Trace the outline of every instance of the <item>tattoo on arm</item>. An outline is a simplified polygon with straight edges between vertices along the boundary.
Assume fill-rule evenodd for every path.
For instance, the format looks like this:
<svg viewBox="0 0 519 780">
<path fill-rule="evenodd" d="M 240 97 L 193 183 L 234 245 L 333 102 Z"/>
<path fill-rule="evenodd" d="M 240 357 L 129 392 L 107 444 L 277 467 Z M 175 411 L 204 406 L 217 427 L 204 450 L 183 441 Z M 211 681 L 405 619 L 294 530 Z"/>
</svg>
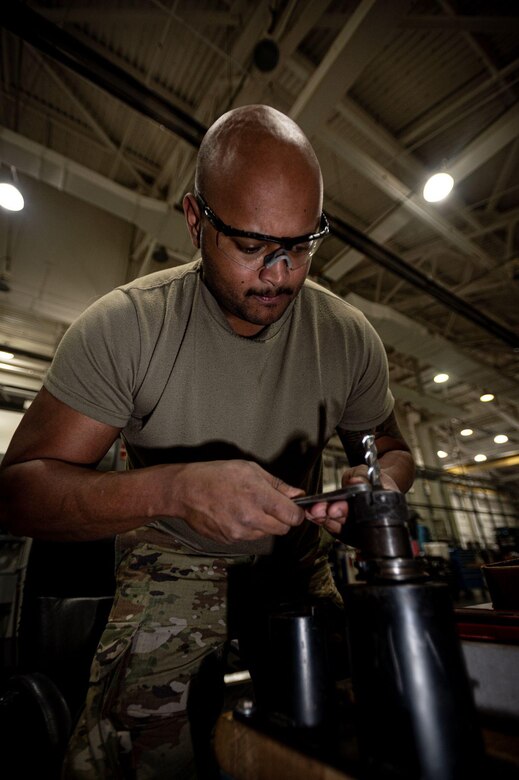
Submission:
<svg viewBox="0 0 519 780">
<path fill-rule="evenodd" d="M 349 462 L 351 466 L 361 465 L 365 463 L 364 456 L 364 448 L 362 442 L 364 436 L 371 434 L 375 436 L 375 441 L 379 458 L 388 451 L 399 450 L 410 451 L 408 446 L 404 439 L 400 430 L 394 413 L 392 412 L 383 422 L 371 429 L 362 431 L 349 431 L 342 429 L 338 429 L 337 432 L 342 443 Z"/>
</svg>

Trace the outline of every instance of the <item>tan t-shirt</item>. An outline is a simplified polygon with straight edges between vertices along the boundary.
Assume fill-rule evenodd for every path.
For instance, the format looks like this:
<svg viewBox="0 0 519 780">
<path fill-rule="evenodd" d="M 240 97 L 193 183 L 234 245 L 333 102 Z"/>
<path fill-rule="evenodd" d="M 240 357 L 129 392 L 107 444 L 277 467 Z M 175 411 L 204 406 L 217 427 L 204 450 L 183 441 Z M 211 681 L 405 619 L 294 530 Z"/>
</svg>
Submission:
<svg viewBox="0 0 519 780">
<path fill-rule="evenodd" d="M 110 292 L 87 309 L 65 334 L 44 383 L 47 389 L 61 401 L 96 420 L 121 428 L 132 468 L 170 462 L 188 462 L 238 458 L 253 460 L 286 482 L 312 493 L 320 488 L 321 451 L 338 427 L 353 430 L 368 430 L 385 419 L 394 407 L 388 387 L 387 361 L 381 341 L 362 313 L 329 291 L 308 280 L 282 318 L 251 339 L 235 335 L 201 277 L 198 262 L 152 274 Z M 250 545 L 220 545 L 197 535 L 179 518 L 162 518 L 153 523 L 190 546 L 214 554 L 264 552 L 269 541 Z"/>
</svg>

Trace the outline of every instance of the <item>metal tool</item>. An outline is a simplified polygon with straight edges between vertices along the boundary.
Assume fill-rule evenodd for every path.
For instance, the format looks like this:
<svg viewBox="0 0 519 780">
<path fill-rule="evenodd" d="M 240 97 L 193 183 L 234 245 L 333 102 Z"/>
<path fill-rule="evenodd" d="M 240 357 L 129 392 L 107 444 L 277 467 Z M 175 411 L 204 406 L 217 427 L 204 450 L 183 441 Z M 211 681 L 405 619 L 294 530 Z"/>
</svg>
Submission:
<svg viewBox="0 0 519 780">
<path fill-rule="evenodd" d="M 368 466 L 368 479 L 373 489 L 382 489 L 380 467 L 378 460 L 377 451 L 375 444 L 375 435 L 365 435 L 362 440 L 365 450 L 365 460 Z"/>
<path fill-rule="evenodd" d="M 372 488 L 365 483 L 355 483 L 339 489 L 294 499 L 294 503 L 303 506 L 310 506 L 317 503 L 324 502 L 330 502 L 347 500 L 361 493 L 369 492 Z"/>
</svg>

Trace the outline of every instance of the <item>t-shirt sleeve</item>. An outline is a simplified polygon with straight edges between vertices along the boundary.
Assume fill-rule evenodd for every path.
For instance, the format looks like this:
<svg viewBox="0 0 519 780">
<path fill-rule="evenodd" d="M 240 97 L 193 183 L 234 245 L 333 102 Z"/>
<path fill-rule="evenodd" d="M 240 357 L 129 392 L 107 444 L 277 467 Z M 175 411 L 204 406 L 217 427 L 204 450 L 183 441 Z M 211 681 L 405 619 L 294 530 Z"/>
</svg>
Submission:
<svg viewBox="0 0 519 780">
<path fill-rule="evenodd" d="M 358 334 L 360 341 L 354 350 L 358 360 L 356 367 L 356 375 L 345 405 L 343 415 L 338 427 L 345 430 L 357 431 L 368 430 L 384 421 L 394 408 L 394 399 L 389 387 L 389 375 L 387 357 L 382 341 L 373 327 L 363 315 L 360 330 Z"/>
<path fill-rule="evenodd" d="M 114 290 L 95 302 L 70 326 L 60 343 L 43 384 L 51 394 L 74 409 L 100 422 L 117 427 L 124 427 L 131 416 L 140 355 L 140 345 L 138 321 L 133 303 L 122 290 Z"/>
</svg>

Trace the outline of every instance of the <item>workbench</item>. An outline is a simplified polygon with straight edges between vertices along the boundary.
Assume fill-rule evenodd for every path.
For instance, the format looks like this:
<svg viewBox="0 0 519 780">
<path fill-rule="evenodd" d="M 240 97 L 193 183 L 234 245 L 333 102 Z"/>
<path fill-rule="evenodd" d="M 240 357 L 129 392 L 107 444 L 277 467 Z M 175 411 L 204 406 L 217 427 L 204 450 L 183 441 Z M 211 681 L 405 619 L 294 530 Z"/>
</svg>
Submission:
<svg viewBox="0 0 519 780">
<path fill-rule="evenodd" d="M 358 770 L 353 773 L 347 769 L 337 767 L 320 757 L 309 755 L 294 744 L 288 743 L 262 729 L 256 728 L 239 719 L 231 712 L 225 712 L 220 716 L 215 730 L 214 747 L 219 766 L 228 780 L 359 780 L 360 776 Z M 519 739 L 517 735 L 489 729 L 482 729 L 488 760 L 488 776 L 497 780 L 516 780 L 519 775 Z M 352 756 L 352 765 L 356 762 Z"/>
</svg>

